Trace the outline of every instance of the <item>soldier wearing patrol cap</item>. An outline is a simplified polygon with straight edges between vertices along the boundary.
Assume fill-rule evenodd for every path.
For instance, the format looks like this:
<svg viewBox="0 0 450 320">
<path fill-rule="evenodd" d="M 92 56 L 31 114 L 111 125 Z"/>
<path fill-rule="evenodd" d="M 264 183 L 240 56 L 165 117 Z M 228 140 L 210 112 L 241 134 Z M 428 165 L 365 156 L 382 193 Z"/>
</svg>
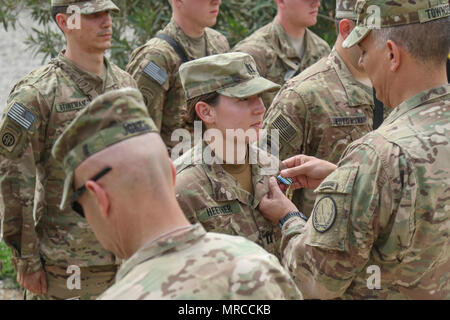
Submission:
<svg viewBox="0 0 450 320">
<path fill-rule="evenodd" d="M 172 132 L 176 129 L 182 127 L 192 131 L 192 127 L 181 121 L 181 116 L 186 111 L 184 94 L 178 72 L 179 67 L 182 63 L 210 55 L 222 53 L 229 51 L 229 45 L 226 37 L 211 28 L 216 22 L 221 0 L 170 0 L 172 11 L 172 18 L 168 25 L 144 45 L 136 49 L 131 55 L 126 70 L 134 77 L 143 96 L 150 115 L 154 120 L 160 131 L 162 137 L 169 150 L 179 142 L 171 140 Z"/>
<path fill-rule="evenodd" d="M 260 97 L 263 92 L 277 90 L 279 86 L 259 75 L 253 58 L 246 53 L 228 53 L 206 57 L 181 65 L 180 75 L 187 100 L 188 112 L 192 120 L 201 120 L 206 129 L 204 139 L 175 161 L 177 172 L 176 194 L 181 207 L 191 223 L 199 222 L 209 231 L 243 236 L 255 242 L 271 253 L 278 255 L 279 242 L 281 234 L 277 228 L 260 214 L 257 207 L 261 198 L 268 190 L 268 174 L 278 173 L 279 161 L 255 147 L 252 143 L 261 128 L 265 108 Z M 221 134 L 212 141 L 207 135 L 214 130 Z M 213 154 L 213 161 L 204 154 Z M 249 134 L 240 136 L 239 130 Z M 235 140 L 233 134 L 242 139 Z M 257 160 L 253 155 L 258 154 Z"/>
<path fill-rule="evenodd" d="M 264 120 L 264 128 L 268 130 L 278 129 L 280 133 L 279 153 L 281 161 L 298 154 L 303 154 L 317 157 L 331 162 L 337 163 L 343 152 L 348 145 L 371 131 L 373 126 L 373 112 L 374 106 L 371 82 L 358 62 L 361 52 L 360 48 L 343 49 L 342 44 L 355 26 L 357 17 L 355 10 L 356 0 L 336 0 L 336 17 L 339 36 L 330 55 L 307 69 L 286 83 L 274 100 Z M 302 189 L 294 192 L 293 202 L 305 215 L 309 216 L 314 205 L 315 195 L 312 190 Z M 387 108 L 386 116 L 391 110 Z"/>
<path fill-rule="evenodd" d="M 320 4 L 320 0 L 275 0 L 277 7 L 277 15 L 273 21 L 259 29 L 236 45 L 232 51 L 244 52 L 250 54 L 255 59 L 260 75 L 282 86 L 287 81 L 330 53 L 330 48 L 326 41 L 325 41 L 307 28 L 316 25 Z M 263 101 L 266 107 L 269 108 L 277 92 L 263 93 Z"/>
<path fill-rule="evenodd" d="M 118 273 L 116 283 L 103 294 L 99 299 L 300 299 L 301 295 L 288 273 L 274 257 L 255 244 L 243 238 L 205 232 L 202 225 L 190 225 L 178 204 L 174 193 L 175 171 L 163 142 L 154 123 L 149 117 L 141 94 L 136 89 L 123 89 L 106 93 L 99 97 L 80 113 L 56 142 L 52 151 L 57 161 L 61 162 L 67 175 L 61 205 L 65 207 L 70 205 L 87 219 L 102 245 L 121 258 L 126 259 Z"/>
<path fill-rule="evenodd" d="M 51 0 L 52 15 L 66 37 L 66 49 L 46 65 L 33 71 L 15 85 L 9 97 L 0 125 L 1 178 L 0 183 L 2 218 L 2 237 L 11 250 L 19 284 L 29 290 L 26 298 L 50 299 L 89 298 L 97 296 L 112 284 L 117 268 L 115 256 L 101 247 L 88 225 L 69 208 L 60 211 L 58 204 L 65 175 L 61 166 L 51 157 L 50 150 L 56 139 L 81 110 L 95 97 L 107 91 L 123 87 L 137 87 L 131 76 L 104 58 L 104 51 L 111 46 L 112 24 L 110 13 L 119 10 L 113 2 L 104 0 L 86 1 Z M 69 12 L 80 13 L 74 20 Z"/>
<path fill-rule="evenodd" d="M 294 177 L 296 187 L 316 187 L 317 198 L 312 214 L 307 222 L 297 217 L 283 217 L 286 212 L 293 210 L 293 204 L 287 200 L 272 181 L 270 198 L 263 199 L 259 208 L 273 221 L 283 219 L 283 261 L 299 281 L 299 286 L 305 296 L 318 298 L 389 299 L 450 299 L 450 258 L 448 230 L 450 219 L 450 170 L 447 162 L 450 157 L 450 86 L 446 80 L 445 61 L 450 48 L 450 10 L 448 0 L 401 0 L 391 1 L 369 0 L 357 2 L 358 22 L 356 27 L 343 43 L 343 47 L 359 46 L 362 50 L 361 63 L 371 80 L 381 101 L 393 109 L 380 127 L 352 144 L 347 148 L 337 167 L 329 162 L 306 156 L 297 156 L 283 162 L 291 169 L 281 175 Z"/>
</svg>

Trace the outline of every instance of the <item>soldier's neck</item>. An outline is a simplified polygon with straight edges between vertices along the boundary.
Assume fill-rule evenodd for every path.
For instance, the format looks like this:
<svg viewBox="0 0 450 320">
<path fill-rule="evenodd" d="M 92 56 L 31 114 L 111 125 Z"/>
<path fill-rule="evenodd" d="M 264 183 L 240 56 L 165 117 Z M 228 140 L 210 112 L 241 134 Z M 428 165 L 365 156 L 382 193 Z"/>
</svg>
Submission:
<svg viewBox="0 0 450 320">
<path fill-rule="evenodd" d="M 104 56 L 103 52 L 93 53 L 88 53 L 82 50 L 72 47 L 68 44 L 67 48 L 65 52 L 65 56 L 81 69 L 88 72 L 95 74 L 101 77 L 104 72 Z"/>
<path fill-rule="evenodd" d="M 354 79 L 363 84 L 369 87 L 372 87 L 372 84 L 368 76 L 365 72 L 364 70 L 356 68 L 353 63 L 357 63 L 357 61 L 353 62 L 352 58 L 349 54 L 349 49 L 346 49 L 342 48 L 342 42 L 339 38 L 336 43 L 335 48 L 341 58 L 344 62 L 347 67 L 347 68 L 352 75 Z"/>
<path fill-rule="evenodd" d="M 279 13 L 276 17 L 276 21 L 282 26 L 286 34 L 293 38 L 298 39 L 302 38 L 304 36 L 306 29 L 306 27 L 300 27 L 297 25 L 291 23 L 287 18 L 283 18 L 283 15 Z"/>
<path fill-rule="evenodd" d="M 121 227 L 118 234 L 118 239 L 121 239 L 120 244 L 122 254 L 120 258 L 128 259 L 141 248 L 145 245 L 159 240 L 163 240 L 166 236 L 173 236 L 177 230 L 181 231 L 187 229 L 190 224 L 178 204 L 175 196 L 170 203 L 160 204 L 162 203 L 154 203 L 150 207 L 147 203 L 146 210 L 142 207 L 137 209 L 133 216 L 133 220 L 129 219 Z M 164 211 L 164 215 L 160 214 Z M 140 202 L 145 204 L 145 201 Z"/>
<path fill-rule="evenodd" d="M 386 93 L 380 100 L 384 102 L 384 104 L 393 108 L 422 92 L 441 86 L 448 84 L 445 61 L 440 67 L 429 64 L 423 64 L 414 60 L 414 58 L 405 55 L 402 62 L 404 66 L 398 69 L 395 76 L 391 76 L 389 83 L 384 84 Z"/>
<path fill-rule="evenodd" d="M 194 22 L 184 18 L 174 13 L 173 18 L 175 22 L 182 30 L 186 35 L 192 38 L 199 38 L 203 36 L 205 29 L 205 27 L 200 26 L 195 23 Z"/>
</svg>

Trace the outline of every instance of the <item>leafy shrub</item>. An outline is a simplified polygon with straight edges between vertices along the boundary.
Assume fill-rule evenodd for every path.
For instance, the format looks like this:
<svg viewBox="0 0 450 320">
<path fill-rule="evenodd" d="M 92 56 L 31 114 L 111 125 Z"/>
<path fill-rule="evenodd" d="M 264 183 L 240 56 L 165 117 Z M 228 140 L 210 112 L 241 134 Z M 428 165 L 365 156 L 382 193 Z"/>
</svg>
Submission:
<svg viewBox="0 0 450 320">
<path fill-rule="evenodd" d="M 11 252 L 10 250 L 2 240 L 0 243 L 0 263 L 2 267 L 0 270 L 0 280 L 8 279 L 15 280 L 16 278 L 16 274 L 11 262 Z"/>
</svg>

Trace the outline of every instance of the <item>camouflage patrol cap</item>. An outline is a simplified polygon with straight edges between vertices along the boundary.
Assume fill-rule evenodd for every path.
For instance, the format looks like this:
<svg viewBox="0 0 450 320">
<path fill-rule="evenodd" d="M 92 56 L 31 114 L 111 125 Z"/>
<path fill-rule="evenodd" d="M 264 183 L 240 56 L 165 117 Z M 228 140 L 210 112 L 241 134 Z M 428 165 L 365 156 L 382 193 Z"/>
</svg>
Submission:
<svg viewBox="0 0 450 320">
<path fill-rule="evenodd" d="M 260 76 L 257 70 L 256 64 L 253 58 L 245 53 L 235 52 L 208 56 L 182 64 L 179 70 L 181 80 L 185 93 L 186 100 L 199 96 L 214 92 L 230 97 L 239 98 L 244 98 L 259 94 L 266 91 L 271 91 L 278 90 L 280 86 Z"/>
<path fill-rule="evenodd" d="M 84 1 L 62 0 L 51 0 L 51 7 L 60 6 L 68 6 L 75 5 L 79 7 L 81 11 L 79 12 L 82 14 L 91 14 L 100 12 L 110 10 L 117 13 L 121 10 L 110 0 L 98 0 Z"/>
<path fill-rule="evenodd" d="M 98 97 L 94 100 L 83 110 L 76 117 L 57 140 L 54 145 L 52 150 L 52 154 L 55 159 L 62 164 L 65 172 L 65 179 L 62 200 L 60 206 L 61 210 L 65 208 L 72 194 L 73 172 L 84 161 L 94 154 L 114 144 L 139 135 L 151 132 L 158 132 L 158 129 L 149 115 L 141 94 L 138 90 L 130 88 L 125 88 L 108 92 Z"/>
<path fill-rule="evenodd" d="M 343 43 L 343 48 L 349 48 L 357 44 L 365 38 L 372 29 L 376 29 L 388 27 L 395 27 L 409 24 L 424 23 L 434 20 L 444 18 L 450 16 L 449 0 L 393 0 L 389 1 L 381 0 L 358 0 L 356 7 L 356 11 L 358 15 L 358 20 L 357 25 L 352 32 Z"/>
<path fill-rule="evenodd" d="M 357 14 L 355 10 L 356 6 L 357 0 L 336 0 L 336 19 L 348 19 L 357 20 Z"/>
</svg>

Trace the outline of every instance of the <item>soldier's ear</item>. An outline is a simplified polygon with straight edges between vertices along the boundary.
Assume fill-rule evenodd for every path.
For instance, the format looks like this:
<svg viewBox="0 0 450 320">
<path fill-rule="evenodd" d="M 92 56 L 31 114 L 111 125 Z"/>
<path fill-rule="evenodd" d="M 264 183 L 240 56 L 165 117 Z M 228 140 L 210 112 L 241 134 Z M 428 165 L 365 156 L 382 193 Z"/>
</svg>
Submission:
<svg viewBox="0 0 450 320">
<path fill-rule="evenodd" d="M 102 188 L 97 182 L 89 180 L 85 184 L 87 191 L 95 198 L 94 200 L 96 203 L 103 219 L 105 219 L 109 217 L 110 213 L 109 211 L 110 207 L 110 200 L 108 195 L 105 189 Z"/>
<path fill-rule="evenodd" d="M 392 72 L 396 72 L 400 66 L 402 58 L 402 49 L 398 44 L 391 40 L 388 40 L 386 44 L 386 53 L 388 56 L 390 67 L 390 71 Z"/>
<path fill-rule="evenodd" d="M 68 29 L 67 24 L 68 15 L 60 13 L 58 13 L 55 18 L 58 25 L 61 30 L 65 33 L 66 33 Z"/>
<path fill-rule="evenodd" d="M 183 0 L 173 0 L 169 1 L 172 7 L 173 10 L 174 7 L 179 8 L 182 6 L 183 2 Z"/>
<path fill-rule="evenodd" d="M 343 40 L 345 40 L 349 35 L 352 31 L 355 25 L 354 22 L 348 19 L 342 19 L 339 23 L 339 33 Z"/>
<path fill-rule="evenodd" d="M 203 122 L 207 124 L 211 124 L 215 123 L 215 115 L 214 108 L 208 104 L 202 101 L 199 101 L 195 106 L 195 110 L 198 116 Z"/>
</svg>

